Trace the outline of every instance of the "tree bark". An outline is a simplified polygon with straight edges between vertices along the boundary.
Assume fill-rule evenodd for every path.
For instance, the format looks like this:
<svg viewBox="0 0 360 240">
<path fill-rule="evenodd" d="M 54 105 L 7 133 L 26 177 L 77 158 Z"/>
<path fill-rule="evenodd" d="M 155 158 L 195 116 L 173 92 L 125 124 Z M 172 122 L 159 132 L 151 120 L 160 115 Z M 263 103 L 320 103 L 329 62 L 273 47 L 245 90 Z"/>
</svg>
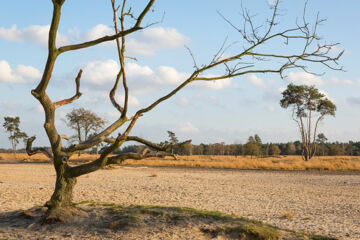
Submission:
<svg viewBox="0 0 360 240">
<path fill-rule="evenodd" d="M 67 163 L 61 162 L 60 164 L 56 164 L 55 168 L 56 172 L 56 178 L 55 189 L 51 198 L 46 204 L 45 206 L 47 206 L 50 212 L 56 209 L 65 207 L 69 207 L 73 206 L 72 200 L 73 198 L 73 189 L 77 181 L 78 180 L 74 177 L 70 177 L 68 173 L 68 167 Z M 55 160 L 54 162 L 60 162 Z"/>
<path fill-rule="evenodd" d="M 16 145 L 15 141 L 17 140 L 13 139 L 12 141 L 12 145 L 14 157 L 16 160 Z"/>
</svg>

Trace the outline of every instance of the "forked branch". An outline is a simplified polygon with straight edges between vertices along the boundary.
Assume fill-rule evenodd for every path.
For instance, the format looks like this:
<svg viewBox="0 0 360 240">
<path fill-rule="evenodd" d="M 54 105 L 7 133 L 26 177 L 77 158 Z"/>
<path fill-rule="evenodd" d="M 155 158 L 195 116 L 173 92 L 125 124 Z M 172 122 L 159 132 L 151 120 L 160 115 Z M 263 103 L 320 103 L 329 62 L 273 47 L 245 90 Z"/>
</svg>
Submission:
<svg viewBox="0 0 360 240">
<path fill-rule="evenodd" d="M 82 93 L 80 91 L 80 81 L 82 73 L 82 70 L 80 70 L 75 80 L 76 86 L 76 91 L 75 95 L 71 98 L 59 101 L 54 103 L 54 107 L 57 108 L 66 104 L 69 104 L 73 102 L 79 98 L 81 97 Z"/>
<path fill-rule="evenodd" d="M 166 152 L 170 152 L 169 151 L 182 148 L 191 143 L 191 140 L 188 140 L 177 144 L 173 144 L 167 143 L 169 144 L 164 144 L 160 145 L 144 139 L 136 136 L 128 136 L 126 139 L 126 141 L 135 141 L 141 143 L 154 150 Z M 109 143 L 113 143 L 117 140 L 113 138 L 109 138 L 104 140 L 106 141 L 105 142 Z"/>
<path fill-rule="evenodd" d="M 49 149 L 45 148 L 37 147 L 39 148 L 32 148 L 32 144 L 36 138 L 35 136 L 32 137 L 27 139 L 26 150 L 27 154 L 30 156 L 41 153 L 48 157 L 52 162 L 53 159 L 53 155 Z"/>
<path fill-rule="evenodd" d="M 69 167 L 69 175 L 72 177 L 76 177 L 93 172 L 107 165 L 108 159 L 108 155 L 109 155 L 119 148 L 127 138 L 129 134 L 136 122 L 138 118 L 137 114 L 132 120 L 123 134 L 119 134 L 118 136 L 112 144 L 104 149 L 99 158 L 89 163 L 73 167 Z"/>
<path fill-rule="evenodd" d="M 145 16 L 151 8 L 155 1 L 156 0 L 150 0 L 147 5 L 140 14 L 134 26 L 129 29 L 120 32 L 116 34 L 110 36 L 106 36 L 90 41 L 78 44 L 70 45 L 61 47 L 57 50 L 59 54 L 69 51 L 77 50 L 90 47 L 93 46 L 106 42 L 114 40 L 120 37 L 125 36 L 142 29 L 141 24 Z"/>
</svg>

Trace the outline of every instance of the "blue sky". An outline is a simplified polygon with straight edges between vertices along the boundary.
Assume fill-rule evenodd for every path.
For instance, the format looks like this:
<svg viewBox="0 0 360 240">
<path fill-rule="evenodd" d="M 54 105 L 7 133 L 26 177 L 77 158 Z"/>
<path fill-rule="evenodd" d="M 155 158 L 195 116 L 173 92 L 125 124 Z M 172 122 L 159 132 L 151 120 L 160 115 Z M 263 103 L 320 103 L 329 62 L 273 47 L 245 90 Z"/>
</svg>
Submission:
<svg viewBox="0 0 360 240">
<path fill-rule="evenodd" d="M 285 80 L 274 74 L 245 76 L 213 82 L 192 84 L 138 121 L 133 133 L 154 141 L 161 141 L 167 138 L 167 129 L 175 132 L 181 140 L 192 139 L 195 144 L 216 142 L 245 143 L 249 135 L 259 134 L 264 142 L 283 142 L 299 140 L 298 131 L 289 111 L 280 107 L 281 92 L 289 82 L 314 84 L 337 104 L 336 118 L 327 117 L 320 126 L 319 132 L 323 132 L 330 141 L 360 141 L 360 128 L 357 123 L 360 118 L 360 70 L 358 65 L 360 29 L 355 27 L 360 1 L 350 0 L 344 2 L 332 0 L 309 0 L 307 15 L 313 21 L 317 12 L 327 20 L 318 30 L 325 43 L 341 43 L 331 51 L 346 50 L 340 62 L 347 72 L 333 71 L 315 66 L 311 68 L 317 72 L 327 71 L 325 75 L 320 77 L 289 71 Z M 199 65 L 208 63 L 227 36 L 229 42 L 239 42 L 225 54 L 230 54 L 243 47 L 240 35 L 216 13 L 219 11 L 237 25 L 241 25 L 241 1 L 235 0 L 218 1 L 214 0 L 180 1 L 158 0 L 153 10 L 145 20 L 145 24 L 160 20 L 165 12 L 163 21 L 128 38 L 127 55 L 136 57 L 138 61 L 128 60 L 127 64 L 130 92 L 130 113 L 149 104 L 172 89 L 193 71 L 193 63 L 184 45 L 191 49 Z M 51 20 L 52 8 L 51 1 L 37 1 L 36 7 L 33 1 L 21 0 L 15 1 L 5 0 L 0 2 L 0 120 L 5 116 L 20 116 L 22 129 L 30 135 L 37 135 L 36 145 L 48 145 L 43 126 L 44 115 L 39 104 L 30 93 L 40 79 L 47 57 L 47 30 Z M 57 110 L 57 127 L 62 134 L 72 135 L 63 120 L 67 112 L 79 107 L 90 109 L 110 122 L 116 119 L 117 115 L 107 96 L 118 67 L 116 50 L 111 42 L 93 48 L 64 54 L 57 61 L 48 93 L 54 101 L 72 96 L 74 91 L 74 78 L 81 67 L 84 71 L 81 86 L 83 96 L 76 102 Z M 112 14 L 110 0 L 67 0 L 63 6 L 58 38 L 58 46 L 93 39 L 112 32 Z M 292 1 L 284 0 L 281 6 L 280 27 L 293 27 L 297 17 L 301 18 L 304 4 L 303 0 Z M 270 16 L 269 0 L 243 0 L 242 5 L 256 15 L 256 21 L 260 23 Z M 0 127 L 0 147 L 10 147 L 6 132 Z M 133 4 L 133 10 L 138 13 L 147 1 L 141 0 Z M 274 48 L 266 45 L 265 50 Z"/>
</svg>

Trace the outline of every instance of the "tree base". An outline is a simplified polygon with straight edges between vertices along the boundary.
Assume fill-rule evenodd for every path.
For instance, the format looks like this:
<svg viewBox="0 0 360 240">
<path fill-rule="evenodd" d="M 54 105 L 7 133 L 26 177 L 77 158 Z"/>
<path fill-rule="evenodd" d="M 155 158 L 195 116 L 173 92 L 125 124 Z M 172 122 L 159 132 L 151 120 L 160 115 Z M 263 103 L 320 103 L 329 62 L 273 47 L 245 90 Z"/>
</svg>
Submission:
<svg viewBox="0 0 360 240">
<path fill-rule="evenodd" d="M 44 224 L 48 224 L 61 223 L 67 222 L 74 218 L 74 217 L 79 216 L 87 215 L 86 211 L 74 206 L 68 206 L 64 207 L 60 207 L 51 209 L 48 209 L 42 219 L 42 223 Z"/>
</svg>

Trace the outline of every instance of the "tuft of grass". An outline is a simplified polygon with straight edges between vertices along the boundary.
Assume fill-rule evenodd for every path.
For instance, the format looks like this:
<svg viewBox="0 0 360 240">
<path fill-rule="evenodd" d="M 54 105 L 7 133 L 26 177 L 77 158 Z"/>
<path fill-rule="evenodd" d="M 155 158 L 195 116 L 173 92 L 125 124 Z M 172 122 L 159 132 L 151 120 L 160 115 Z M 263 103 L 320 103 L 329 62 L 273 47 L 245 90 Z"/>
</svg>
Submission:
<svg viewBox="0 0 360 240">
<path fill-rule="evenodd" d="M 94 203 L 93 201 L 89 201 L 85 200 L 86 201 L 81 201 L 73 204 L 76 206 L 77 205 L 89 204 L 90 205 Z"/>
<path fill-rule="evenodd" d="M 202 228 L 201 231 L 212 236 L 210 237 L 214 238 L 220 235 L 227 235 L 237 239 L 248 239 L 245 237 L 249 236 L 253 239 L 260 240 L 277 240 L 281 239 L 281 236 L 277 230 L 263 224 L 245 223 L 241 223 L 235 226 L 216 227 L 215 229 L 207 228 Z"/>
<path fill-rule="evenodd" d="M 292 212 L 285 212 L 282 214 L 282 218 L 291 219 L 289 220 L 293 219 L 294 215 L 294 213 Z"/>
<path fill-rule="evenodd" d="M 232 232 L 239 233 L 237 234 L 243 233 L 247 235 L 253 236 L 260 240 L 276 240 L 281 239 L 280 235 L 276 229 L 272 228 L 269 227 L 263 224 L 244 223 L 239 226 L 234 228 L 227 228 L 226 231 L 228 233 L 234 233 Z"/>
<path fill-rule="evenodd" d="M 310 235 L 308 236 L 312 239 L 310 240 L 339 240 L 336 238 L 328 237 L 324 236 L 316 235 Z"/>
</svg>

